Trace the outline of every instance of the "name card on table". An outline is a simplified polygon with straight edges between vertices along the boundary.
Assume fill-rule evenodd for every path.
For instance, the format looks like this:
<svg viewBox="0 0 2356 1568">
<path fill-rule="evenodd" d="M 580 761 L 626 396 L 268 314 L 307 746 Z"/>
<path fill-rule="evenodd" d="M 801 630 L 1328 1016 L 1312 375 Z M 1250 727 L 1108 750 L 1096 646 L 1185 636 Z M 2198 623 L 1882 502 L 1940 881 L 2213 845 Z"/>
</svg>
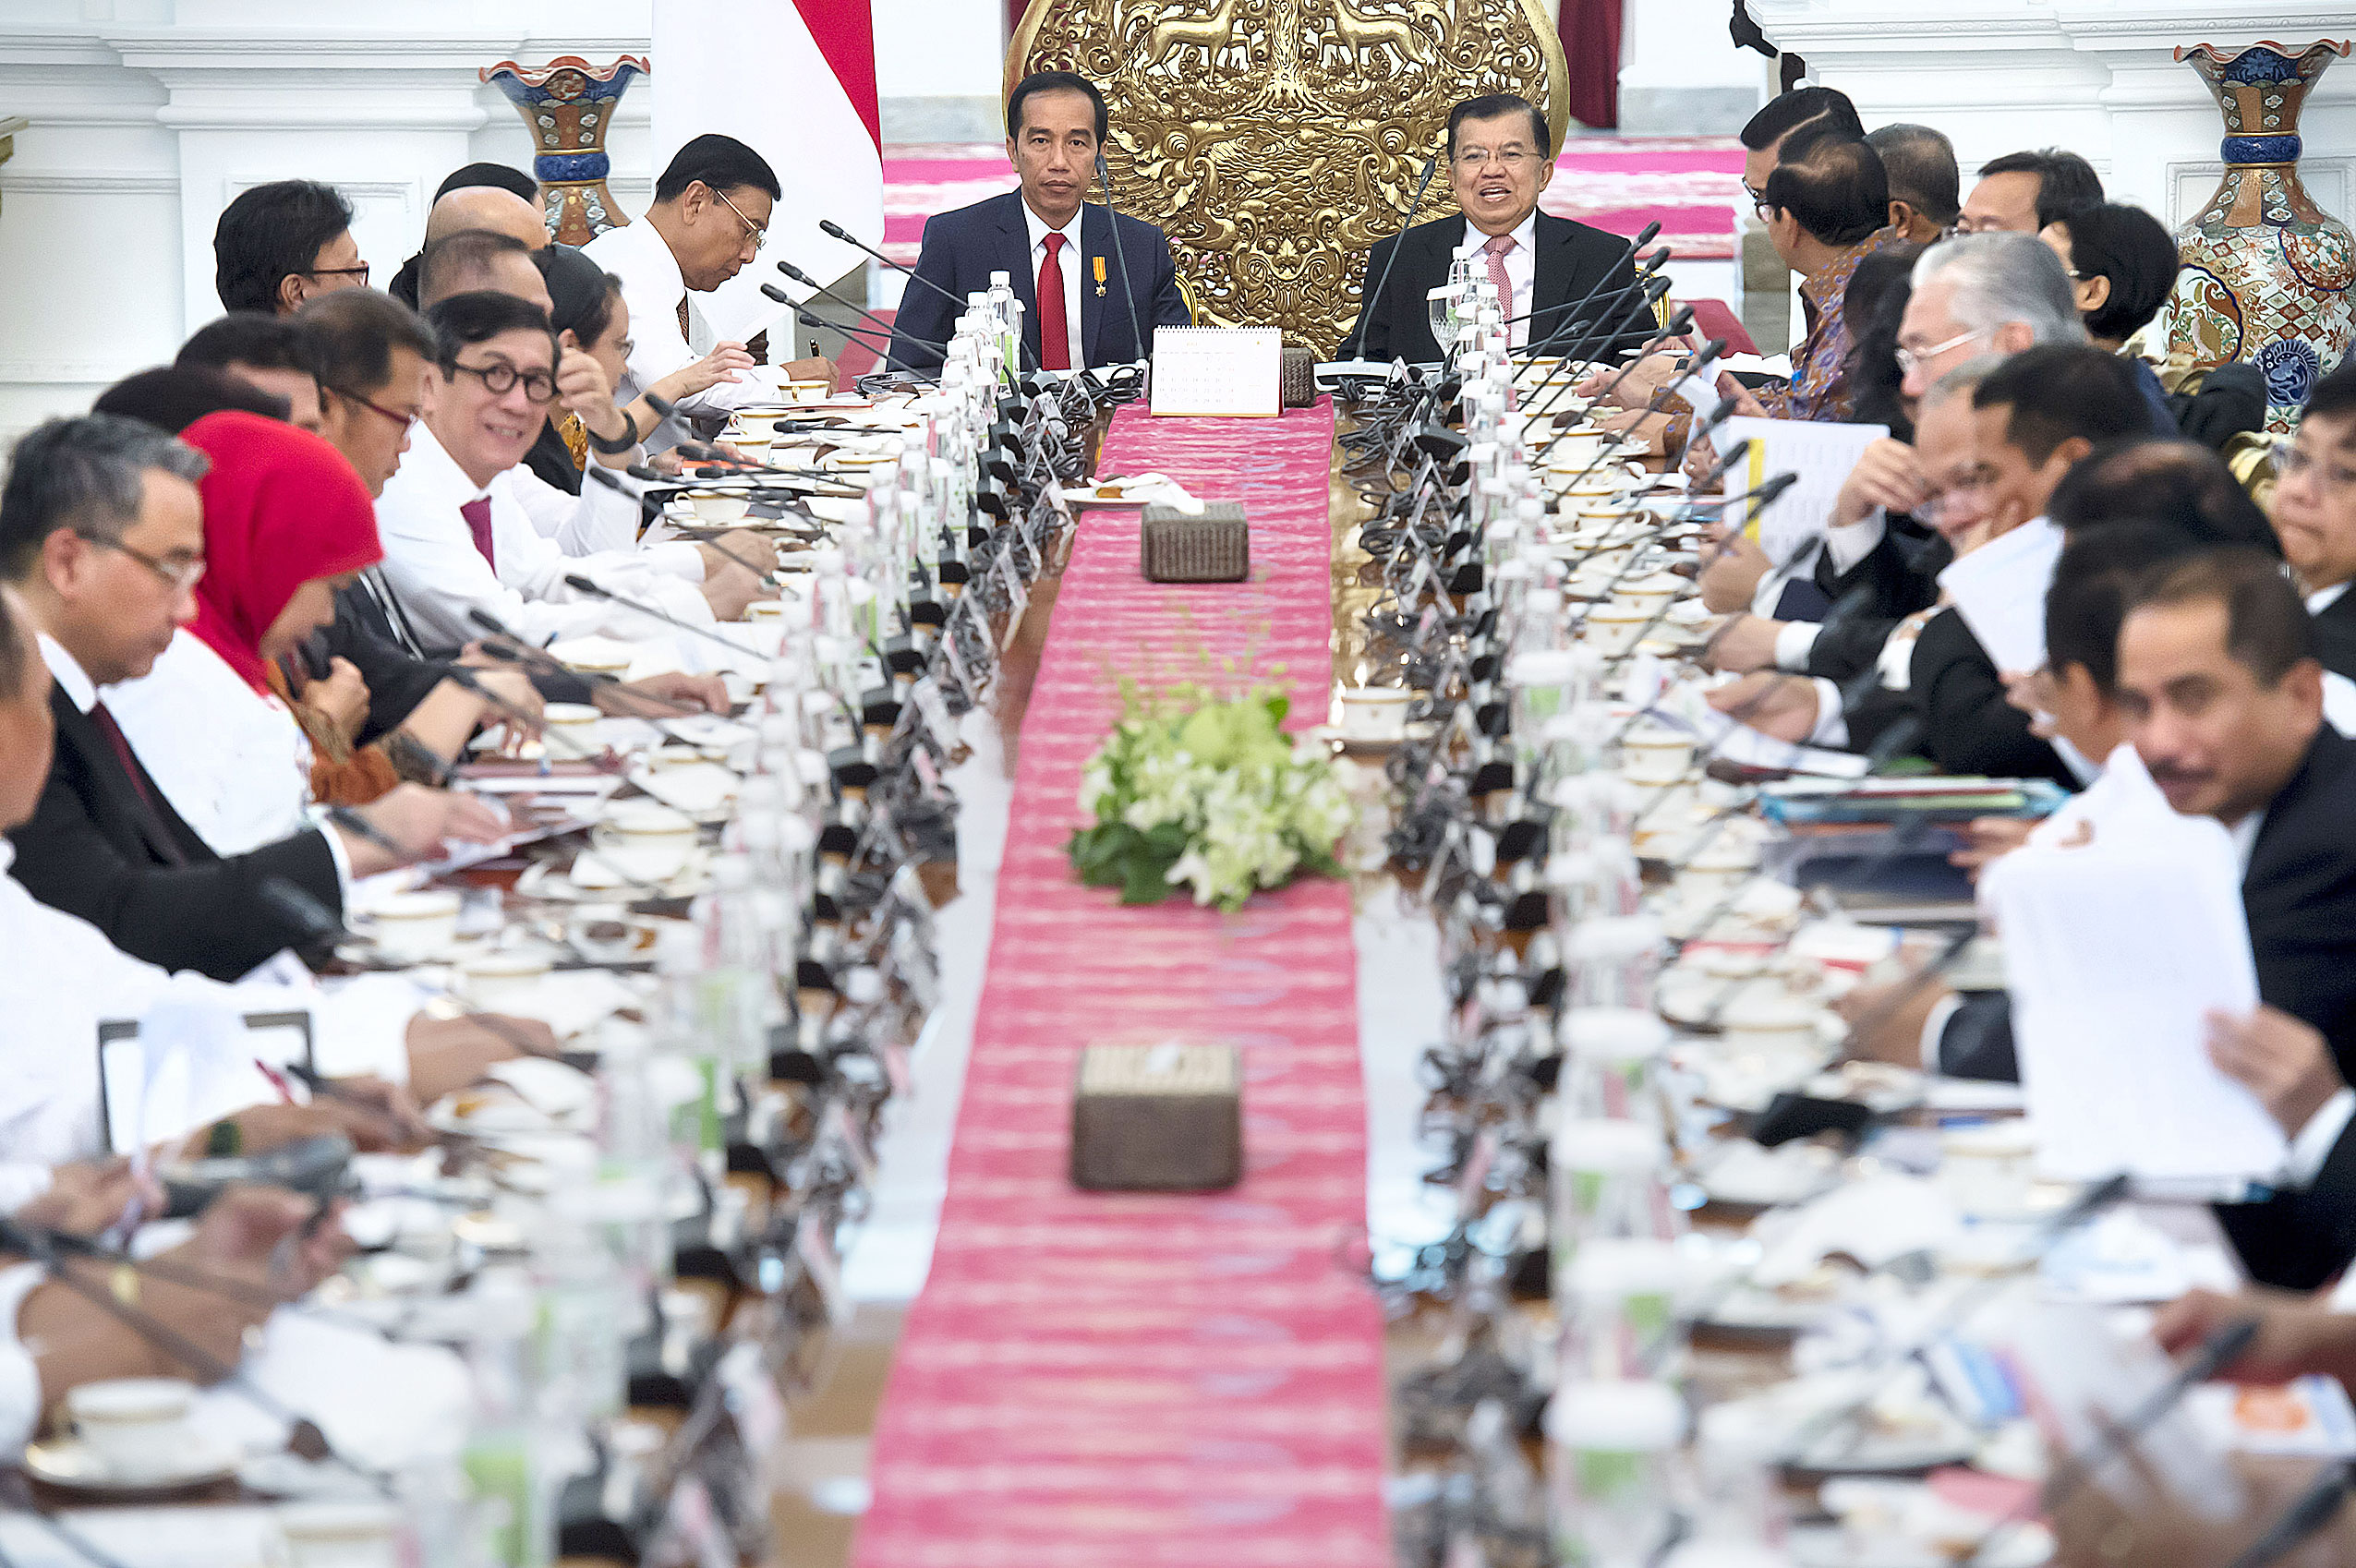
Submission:
<svg viewBox="0 0 2356 1568">
<path fill-rule="evenodd" d="M 1155 416 L 1276 417 L 1281 415 L 1282 330 L 1275 328 L 1159 328 L 1155 330 L 1151 380 L 1151 412 Z"/>
</svg>

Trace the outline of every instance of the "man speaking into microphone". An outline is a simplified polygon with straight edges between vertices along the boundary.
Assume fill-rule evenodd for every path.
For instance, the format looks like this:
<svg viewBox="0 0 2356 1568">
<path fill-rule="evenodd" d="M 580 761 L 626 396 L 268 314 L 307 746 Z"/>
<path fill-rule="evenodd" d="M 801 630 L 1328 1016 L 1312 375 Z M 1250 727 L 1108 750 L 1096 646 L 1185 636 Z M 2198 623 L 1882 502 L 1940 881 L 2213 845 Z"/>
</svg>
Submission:
<svg viewBox="0 0 2356 1568">
<path fill-rule="evenodd" d="M 1553 335 L 1553 350 L 1604 358 L 1613 347 L 1639 347 L 1657 324 L 1633 290 L 1637 273 L 1628 242 L 1603 231 L 1538 211 L 1538 199 L 1554 175 L 1553 141 L 1545 118 L 1528 100 L 1499 93 L 1460 102 L 1449 114 L 1445 159 L 1452 190 L 1463 216 L 1436 219 L 1374 246 L 1369 253 L 1361 319 L 1345 342 L 1346 350 L 1374 360 L 1437 361 L 1444 356 L 1429 324 L 1429 291 L 1447 284 L 1452 258 L 1460 246 L 1472 246 L 1476 273 L 1495 279 L 1515 348 L 1542 344 Z M 1567 331 L 1576 320 L 1591 322 L 1594 330 Z"/>
<path fill-rule="evenodd" d="M 1024 368 L 1071 369 L 1141 360 L 1150 353 L 1153 328 L 1190 325 L 1191 315 L 1180 293 L 1166 236 L 1154 224 L 1083 202 L 1108 129 L 1108 107 L 1095 85 L 1070 72 L 1034 73 L 1016 85 L 1007 102 L 1008 152 L 1020 178 L 1020 190 L 932 217 L 924 227 L 920 259 L 895 320 L 905 335 L 896 336 L 889 363 L 895 368 L 930 371 L 943 363 L 937 344 L 949 339 L 966 296 L 988 289 L 992 272 L 1005 272 L 1024 307 Z"/>
</svg>

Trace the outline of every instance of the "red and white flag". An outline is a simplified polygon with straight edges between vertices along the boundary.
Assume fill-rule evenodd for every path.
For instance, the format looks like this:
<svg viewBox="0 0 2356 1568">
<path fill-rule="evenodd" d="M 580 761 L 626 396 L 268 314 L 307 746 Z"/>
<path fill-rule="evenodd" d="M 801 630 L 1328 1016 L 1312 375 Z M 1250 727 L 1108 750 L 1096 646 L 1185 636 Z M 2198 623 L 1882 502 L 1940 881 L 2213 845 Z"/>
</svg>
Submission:
<svg viewBox="0 0 2356 1568">
<path fill-rule="evenodd" d="M 697 306 L 718 333 L 732 336 L 738 324 L 771 310 L 758 285 L 774 283 L 799 297 L 808 292 L 778 273 L 775 262 L 783 259 L 828 283 L 861 264 L 862 253 L 821 235 L 816 224 L 827 219 L 873 245 L 883 236 L 883 180 L 873 23 L 869 0 L 655 0 L 652 36 L 652 172 L 655 178 L 680 147 L 697 135 L 717 132 L 743 139 L 767 158 L 782 187 L 765 248 L 756 261 Z"/>
</svg>

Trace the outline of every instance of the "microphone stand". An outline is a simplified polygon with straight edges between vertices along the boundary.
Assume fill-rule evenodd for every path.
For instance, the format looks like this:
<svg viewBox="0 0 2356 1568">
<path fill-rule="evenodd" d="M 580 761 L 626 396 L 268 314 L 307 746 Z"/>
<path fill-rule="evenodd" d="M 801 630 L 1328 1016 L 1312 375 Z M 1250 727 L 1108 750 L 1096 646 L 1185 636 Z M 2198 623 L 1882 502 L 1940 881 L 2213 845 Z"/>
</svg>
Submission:
<svg viewBox="0 0 2356 1568">
<path fill-rule="evenodd" d="M 946 345 L 914 338 L 863 306 L 840 295 L 789 260 L 781 259 L 777 262 L 778 270 L 791 280 L 799 283 L 864 320 L 888 337 L 905 337 L 924 347 L 946 350 Z M 767 297 L 800 311 L 807 302 L 797 302 L 771 284 L 763 284 L 761 290 Z M 1027 344 L 1021 346 L 1027 353 Z"/>
<path fill-rule="evenodd" d="M 1381 298 L 1397 261 L 1405 233 L 1412 226 L 1414 218 L 1439 166 L 1442 155 L 1434 153 L 1428 158 L 1424 171 L 1398 232 L 1393 238 L 1393 247 L 1375 288 L 1362 296 L 1361 314 L 1354 334 L 1358 341 L 1354 353 L 1363 356 L 1365 332 L 1375 303 Z M 1349 344 L 1346 337 L 1344 346 Z"/>
<path fill-rule="evenodd" d="M 577 573 L 568 574 L 562 579 L 566 585 L 578 593 L 635 611 L 681 631 L 684 631 L 727 648 L 739 657 L 749 656 L 754 651 L 710 628 L 682 620 L 641 601 L 621 595 Z"/>
<path fill-rule="evenodd" d="M 1121 274 L 1122 285 L 1134 344 L 1139 360 L 1151 361 L 1152 348 L 1143 338 L 1129 266 L 1119 227 L 1119 215 L 1114 206 L 1108 163 L 1100 146 L 1095 161 L 1096 170 L 1105 193 L 1105 207 L 1111 231 L 1111 241 L 1117 265 Z"/>
<path fill-rule="evenodd" d="M 1678 336 L 1690 326 L 1692 317 L 1691 307 L 1682 308 L 1668 326 L 1654 335 L 1631 361 L 1589 403 L 1590 407 L 1606 401 L 1649 354 L 1651 349 Z M 1724 352 L 1725 339 L 1711 339 L 1687 369 L 1687 375 L 1705 369 Z M 1567 386 L 1566 382 L 1557 388 L 1532 416 L 1542 415 L 1560 399 Z M 1557 435 L 1545 450 L 1549 452 L 1569 431 Z"/>
</svg>

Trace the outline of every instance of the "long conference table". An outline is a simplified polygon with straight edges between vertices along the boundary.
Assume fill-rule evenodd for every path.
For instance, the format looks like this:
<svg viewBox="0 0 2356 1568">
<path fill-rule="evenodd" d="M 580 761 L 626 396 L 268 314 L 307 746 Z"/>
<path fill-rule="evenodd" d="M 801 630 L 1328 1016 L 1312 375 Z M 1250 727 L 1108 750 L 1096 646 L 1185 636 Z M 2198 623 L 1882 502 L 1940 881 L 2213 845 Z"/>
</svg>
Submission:
<svg viewBox="0 0 2356 1568">
<path fill-rule="evenodd" d="M 1178 899 L 1139 909 L 1077 882 L 1065 857 L 1083 764 L 1121 716 L 1121 686 L 1280 684 L 1290 691 L 1292 728 L 1322 721 L 1330 700 L 1334 614 L 1328 493 L 1335 416 L 1323 402 L 1272 421 L 1154 418 L 1132 404 L 1107 429 L 1099 473 L 1165 472 L 1204 499 L 1242 501 L 1251 522 L 1251 577 L 1240 585 L 1155 585 L 1140 576 L 1138 513 L 1100 508 L 1082 514 L 1024 716 L 991 946 L 928 1283 L 909 1313 L 874 1436 L 871 1504 L 857 1532 L 862 1568 L 1372 1568 L 1393 1561 L 1383 1493 L 1385 1456 L 1383 1319 L 1364 1277 L 1347 1262 L 1366 1225 L 1367 1152 L 1349 885 L 1309 879 L 1228 915 Z M 1244 1063 L 1246 1180 L 1224 1194 L 1122 1195 L 1077 1190 L 1067 1176 L 1070 1096 L 1083 1046 L 1173 1041 L 1237 1045 Z"/>
</svg>

